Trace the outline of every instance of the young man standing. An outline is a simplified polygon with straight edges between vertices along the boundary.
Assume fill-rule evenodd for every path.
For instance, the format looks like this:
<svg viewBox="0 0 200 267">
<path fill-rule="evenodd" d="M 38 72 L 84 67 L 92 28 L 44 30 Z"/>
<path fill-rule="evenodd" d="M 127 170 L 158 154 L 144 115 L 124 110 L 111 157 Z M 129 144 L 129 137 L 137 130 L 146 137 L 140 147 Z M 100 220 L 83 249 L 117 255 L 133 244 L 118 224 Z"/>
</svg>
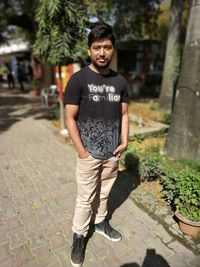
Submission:
<svg viewBox="0 0 200 267">
<path fill-rule="evenodd" d="M 127 83 L 123 77 L 109 68 L 114 52 L 115 38 L 111 27 L 105 24 L 101 24 L 92 29 L 88 37 L 88 54 L 91 60 L 91 64 L 85 67 L 73 75 L 67 85 L 65 92 L 64 102 L 66 111 L 66 124 L 71 138 L 77 152 L 77 160 L 76 177 L 78 188 L 75 210 L 72 229 L 74 234 L 71 255 L 71 262 L 73 266 L 81 266 L 84 259 L 84 243 L 91 221 L 94 225 L 95 231 L 116 242 L 121 240 L 121 234 L 116 230 L 112 228 L 106 219 L 107 211 L 107 202 L 110 191 L 117 176 L 119 157 L 126 150 L 128 143 L 128 108 Z"/>
</svg>

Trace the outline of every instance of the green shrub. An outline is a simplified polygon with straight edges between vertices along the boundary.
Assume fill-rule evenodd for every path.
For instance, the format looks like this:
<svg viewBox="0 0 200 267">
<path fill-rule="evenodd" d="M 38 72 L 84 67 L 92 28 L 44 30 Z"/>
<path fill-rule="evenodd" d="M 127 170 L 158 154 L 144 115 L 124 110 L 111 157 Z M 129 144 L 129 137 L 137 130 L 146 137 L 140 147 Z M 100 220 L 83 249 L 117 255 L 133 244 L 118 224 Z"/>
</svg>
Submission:
<svg viewBox="0 0 200 267">
<path fill-rule="evenodd" d="M 190 160 L 182 159 L 178 161 L 180 162 L 179 163 L 183 165 L 189 167 L 187 168 L 194 169 L 192 170 L 199 172 L 200 174 L 200 164 L 197 162 Z"/>
<path fill-rule="evenodd" d="M 157 147 L 153 146 L 145 150 L 133 148 L 129 148 L 122 158 L 121 162 L 126 168 L 128 170 L 134 171 L 138 173 L 143 180 L 147 180 L 151 181 L 159 177 L 161 172 L 160 163 L 161 157 L 159 154 L 159 147 Z"/>
<path fill-rule="evenodd" d="M 163 192 L 168 202 L 178 208 L 181 215 L 186 218 L 193 221 L 200 221 L 200 174 L 191 169 L 186 166 L 180 170 L 180 166 L 183 165 L 179 163 L 180 164 L 175 164 L 176 168 L 175 167 L 167 170 L 164 177 L 163 182 Z"/>
<path fill-rule="evenodd" d="M 166 124 L 170 124 L 171 123 L 172 115 L 171 113 L 164 113 L 163 118 L 164 121 L 162 121 Z"/>
<path fill-rule="evenodd" d="M 137 141 L 138 143 L 142 143 L 143 140 L 144 142 L 145 137 L 144 139 L 144 135 L 140 134 L 137 134 L 133 136 L 130 138 L 130 141 Z"/>
<path fill-rule="evenodd" d="M 150 102 L 149 109 L 153 111 L 159 110 L 158 109 L 158 104 L 154 102 Z"/>
<path fill-rule="evenodd" d="M 151 181 L 156 179 L 160 177 L 161 169 L 161 161 L 160 150 L 159 146 L 152 146 L 142 151 L 141 156 L 140 168 L 139 169 L 141 178 L 146 180 Z"/>
<path fill-rule="evenodd" d="M 183 160 L 175 161 L 171 160 L 166 157 L 160 155 L 160 150 L 159 146 L 153 146 L 146 149 L 141 149 L 134 147 L 129 147 L 122 157 L 121 162 L 128 170 L 139 173 L 140 178 L 150 181 L 154 180 L 162 176 L 163 193 L 167 202 L 171 204 L 174 208 L 178 207 L 180 214 L 185 217 L 193 221 L 200 221 L 200 165 L 192 161 Z"/>
<path fill-rule="evenodd" d="M 158 157 L 154 156 L 150 157 L 147 157 L 142 160 L 139 166 L 139 172 L 142 179 L 150 181 L 154 180 L 160 177 L 161 170 L 159 166 L 159 161 Z"/>
</svg>

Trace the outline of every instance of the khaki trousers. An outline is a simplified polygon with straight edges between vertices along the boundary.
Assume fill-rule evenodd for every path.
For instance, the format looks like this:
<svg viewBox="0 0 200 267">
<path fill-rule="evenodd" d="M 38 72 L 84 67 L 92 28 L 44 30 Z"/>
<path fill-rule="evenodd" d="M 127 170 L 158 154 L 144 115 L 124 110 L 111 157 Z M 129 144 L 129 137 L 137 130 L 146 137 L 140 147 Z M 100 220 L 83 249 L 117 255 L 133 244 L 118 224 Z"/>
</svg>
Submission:
<svg viewBox="0 0 200 267">
<path fill-rule="evenodd" d="M 119 158 L 114 156 L 107 160 L 95 159 L 90 155 L 85 159 L 81 159 L 77 157 L 76 180 L 77 178 L 77 196 L 74 216 L 73 221 L 72 231 L 78 234 L 86 236 L 88 231 L 92 214 L 95 225 L 96 224 L 104 220 L 107 214 L 107 203 L 109 194 L 114 182 L 115 182 L 117 175 Z"/>
</svg>

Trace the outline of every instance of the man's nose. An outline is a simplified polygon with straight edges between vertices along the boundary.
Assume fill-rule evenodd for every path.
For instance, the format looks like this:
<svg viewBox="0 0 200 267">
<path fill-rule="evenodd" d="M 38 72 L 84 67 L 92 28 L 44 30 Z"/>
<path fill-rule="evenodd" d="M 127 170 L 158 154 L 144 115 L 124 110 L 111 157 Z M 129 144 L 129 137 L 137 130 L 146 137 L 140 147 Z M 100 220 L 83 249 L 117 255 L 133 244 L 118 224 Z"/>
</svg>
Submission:
<svg viewBox="0 0 200 267">
<path fill-rule="evenodd" d="M 102 47 L 99 52 L 100 55 L 103 56 L 105 55 L 105 49 Z"/>
</svg>

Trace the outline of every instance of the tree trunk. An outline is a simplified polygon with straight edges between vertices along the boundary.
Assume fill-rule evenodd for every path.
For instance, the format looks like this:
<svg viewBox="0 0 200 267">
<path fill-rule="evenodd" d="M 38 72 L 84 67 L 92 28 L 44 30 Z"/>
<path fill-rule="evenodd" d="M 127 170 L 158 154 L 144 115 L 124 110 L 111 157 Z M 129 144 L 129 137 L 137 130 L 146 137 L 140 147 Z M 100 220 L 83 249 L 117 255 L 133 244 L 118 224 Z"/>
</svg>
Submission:
<svg viewBox="0 0 200 267">
<path fill-rule="evenodd" d="M 180 44 L 179 44 L 181 25 L 181 21 L 183 6 L 183 1 L 181 0 L 172 0 L 171 5 L 171 20 L 169 28 L 167 44 L 166 51 L 165 61 L 161 89 L 160 97 L 159 101 L 160 107 L 166 110 L 171 110 L 172 108 L 173 97 L 175 84 L 179 72 L 180 62 Z"/>
<path fill-rule="evenodd" d="M 167 138 L 165 149 L 168 155 L 174 158 L 181 159 L 181 158 L 194 160 L 200 162 L 200 18 L 200 0 L 193 0 L 192 3 L 187 29 L 186 41 L 184 48 L 182 63 L 175 102 L 175 106 L 171 124 Z"/>
</svg>

